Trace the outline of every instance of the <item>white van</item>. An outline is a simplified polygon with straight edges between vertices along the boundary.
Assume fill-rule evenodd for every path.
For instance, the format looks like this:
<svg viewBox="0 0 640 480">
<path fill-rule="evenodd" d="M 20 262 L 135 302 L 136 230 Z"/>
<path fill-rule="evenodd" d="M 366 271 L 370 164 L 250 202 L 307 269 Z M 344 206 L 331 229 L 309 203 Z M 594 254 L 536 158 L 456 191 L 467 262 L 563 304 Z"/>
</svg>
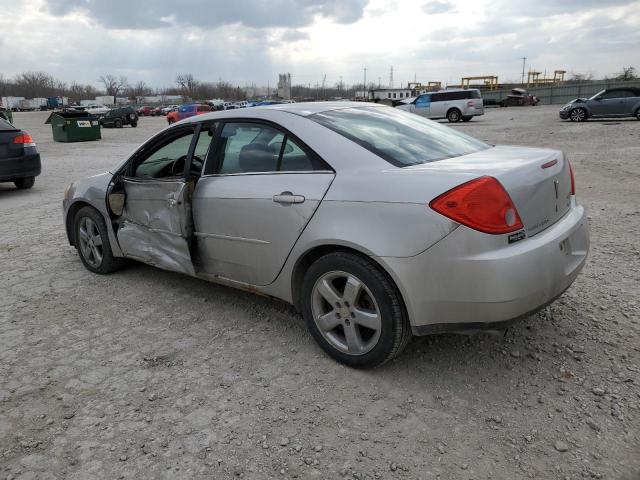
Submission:
<svg viewBox="0 0 640 480">
<path fill-rule="evenodd" d="M 403 100 L 396 108 L 411 112 L 432 119 L 437 119 L 446 118 L 450 122 L 454 123 L 460 121 L 470 121 L 473 116 L 484 115 L 484 107 L 482 98 L 479 90 L 475 89 L 451 89 L 434 92 L 425 93 L 415 97 Z"/>
</svg>

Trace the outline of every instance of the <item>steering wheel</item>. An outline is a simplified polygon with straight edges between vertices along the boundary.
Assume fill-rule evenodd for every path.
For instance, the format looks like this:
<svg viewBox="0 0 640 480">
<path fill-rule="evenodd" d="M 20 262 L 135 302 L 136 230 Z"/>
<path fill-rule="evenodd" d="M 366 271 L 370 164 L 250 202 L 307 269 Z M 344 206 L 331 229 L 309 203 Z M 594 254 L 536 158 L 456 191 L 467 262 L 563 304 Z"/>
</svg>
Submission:
<svg viewBox="0 0 640 480">
<path fill-rule="evenodd" d="M 190 166 L 191 172 L 198 174 L 196 175 L 200 175 L 202 171 L 204 164 L 204 160 L 199 157 L 194 155 L 192 158 L 191 167 Z"/>
<path fill-rule="evenodd" d="M 176 159 L 171 166 L 171 175 L 175 177 L 182 176 L 184 173 L 187 155 L 183 155 Z M 201 158 L 194 155 L 192 158 L 191 169 L 192 172 L 199 174 L 202 170 L 204 162 Z"/>
</svg>

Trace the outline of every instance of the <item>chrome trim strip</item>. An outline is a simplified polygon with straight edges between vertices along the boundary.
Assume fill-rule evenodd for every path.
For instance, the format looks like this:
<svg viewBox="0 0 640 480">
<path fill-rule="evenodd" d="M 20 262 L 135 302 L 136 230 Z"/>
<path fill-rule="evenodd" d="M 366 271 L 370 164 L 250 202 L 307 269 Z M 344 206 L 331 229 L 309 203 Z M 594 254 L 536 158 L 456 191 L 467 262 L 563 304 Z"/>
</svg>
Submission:
<svg viewBox="0 0 640 480">
<path fill-rule="evenodd" d="M 282 171 L 260 172 L 245 172 L 239 173 L 217 174 L 209 174 L 201 175 L 200 178 L 215 177 L 247 176 L 250 175 L 270 175 L 303 174 L 331 174 L 335 175 L 335 172 L 330 170 L 315 170 L 311 171 Z"/>
<path fill-rule="evenodd" d="M 194 232 L 194 235 L 198 237 L 211 238 L 221 239 L 224 240 L 237 241 L 256 244 L 270 244 L 271 242 L 263 240 L 240 237 L 230 236 L 225 235 L 208 233 L 200 232 Z"/>
</svg>

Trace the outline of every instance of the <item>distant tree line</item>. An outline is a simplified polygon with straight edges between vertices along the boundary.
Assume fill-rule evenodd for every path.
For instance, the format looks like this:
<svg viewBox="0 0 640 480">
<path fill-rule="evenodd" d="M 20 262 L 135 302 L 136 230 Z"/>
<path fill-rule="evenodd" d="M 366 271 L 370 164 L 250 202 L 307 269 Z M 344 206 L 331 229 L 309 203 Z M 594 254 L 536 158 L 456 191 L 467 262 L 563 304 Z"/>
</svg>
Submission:
<svg viewBox="0 0 640 480">
<path fill-rule="evenodd" d="M 75 81 L 68 83 L 57 79 L 47 73 L 38 71 L 28 71 L 9 78 L 0 73 L 0 96 L 17 96 L 29 98 L 56 96 L 68 97 L 76 101 L 93 99 L 100 95 L 123 96 L 135 101 L 136 98 L 152 95 L 180 95 L 185 100 L 204 100 L 218 98 L 229 100 L 247 100 L 247 90 L 221 79 L 216 82 L 209 82 L 196 79 L 192 73 L 177 74 L 174 86 L 153 89 L 144 80 L 131 84 L 125 76 L 118 77 L 112 74 L 106 74 L 97 79 L 100 89 L 90 84 L 81 84 Z M 322 100 L 334 98 L 352 98 L 363 90 L 364 84 L 346 85 L 341 81 L 333 85 L 307 84 L 299 84 L 291 86 L 291 96 L 296 99 L 307 99 Z M 637 80 L 639 76 L 635 67 L 629 65 L 613 76 L 604 79 L 626 81 Z M 569 82 L 593 81 L 593 75 L 571 72 Z M 277 96 L 277 89 L 272 87 L 266 95 L 272 97 Z M 373 82 L 366 85 L 367 91 L 379 87 Z"/>
</svg>

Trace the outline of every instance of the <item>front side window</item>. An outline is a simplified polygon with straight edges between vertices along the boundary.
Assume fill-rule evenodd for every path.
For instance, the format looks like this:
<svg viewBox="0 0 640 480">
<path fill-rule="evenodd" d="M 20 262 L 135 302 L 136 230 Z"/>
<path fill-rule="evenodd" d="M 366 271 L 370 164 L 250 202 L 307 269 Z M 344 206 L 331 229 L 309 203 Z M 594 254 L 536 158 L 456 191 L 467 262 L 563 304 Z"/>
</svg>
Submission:
<svg viewBox="0 0 640 480">
<path fill-rule="evenodd" d="M 364 107 L 333 110 L 310 115 L 309 118 L 349 139 L 394 165 L 400 167 L 422 164 L 472 153 L 489 148 L 489 145 L 448 127 L 426 119 L 420 116 L 389 107 Z"/>
<path fill-rule="evenodd" d="M 134 177 L 147 178 L 161 178 L 181 176 L 184 169 L 184 160 L 186 159 L 193 136 L 193 131 L 188 131 L 166 143 L 142 160 L 136 167 L 134 173 Z"/>
<path fill-rule="evenodd" d="M 425 107 L 429 105 L 430 103 L 430 95 L 426 94 L 422 95 L 421 95 L 417 98 L 415 103 L 416 107 Z"/>
</svg>

